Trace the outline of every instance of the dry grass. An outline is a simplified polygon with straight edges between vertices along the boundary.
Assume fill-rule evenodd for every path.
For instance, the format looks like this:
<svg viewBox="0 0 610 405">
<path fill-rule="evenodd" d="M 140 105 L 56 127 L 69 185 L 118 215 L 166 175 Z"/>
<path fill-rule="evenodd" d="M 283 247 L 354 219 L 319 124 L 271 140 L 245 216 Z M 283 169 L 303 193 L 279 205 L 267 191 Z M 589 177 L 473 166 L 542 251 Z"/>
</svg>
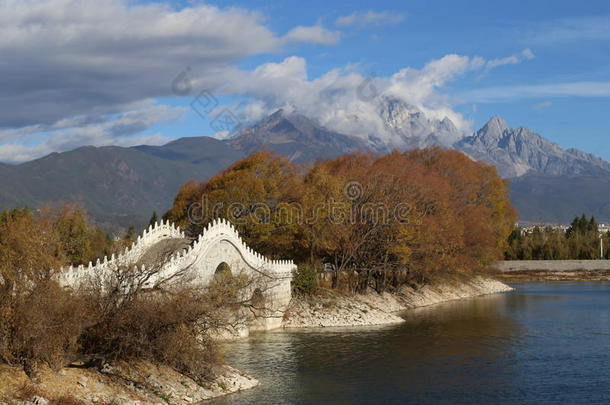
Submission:
<svg viewBox="0 0 610 405">
<path fill-rule="evenodd" d="M 148 403 L 147 398 L 144 394 L 129 389 L 123 381 L 116 381 L 111 377 L 103 375 L 94 369 L 72 368 L 65 368 L 58 372 L 52 370 L 42 365 L 39 370 L 40 378 L 40 383 L 33 383 L 26 375 L 20 367 L 5 366 L 0 366 L 0 377 L 2 392 L 0 392 L 0 403 L 9 405 L 18 403 L 22 401 L 29 400 L 36 396 L 49 400 L 50 405 L 83 405 L 91 403 L 90 398 L 94 396 L 99 398 L 99 403 L 111 403 L 114 398 L 120 398 L 132 400 L 139 400 L 143 403 Z M 86 380 L 86 384 L 81 383 Z"/>
<path fill-rule="evenodd" d="M 36 365 L 42 363 L 56 370 L 66 364 L 75 353 L 78 338 L 87 325 L 91 322 L 91 315 L 81 297 L 63 289 L 56 283 L 50 280 L 41 280 L 25 291 L 14 294 L 5 294 L 3 302 L 4 318 L 0 328 L 0 358 L 9 364 L 22 365 L 26 373 L 32 378 L 36 378 Z"/>
<path fill-rule="evenodd" d="M 85 403 L 72 394 L 66 393 L 55 394 L 45 389 L 47 385 L 39 384 L 34 384 L 25 374 L 21 368 L 4 365 L 0 367 L 0 374 L 2 377 L 0 380 L 0 403 L 7 404 L 15 403 L 15 401 L 25 401 L 30 400 L 35 397 L 41 397 L 49 400 L 49 405 L 84 405 Z"/>
<path fill-rule="evenodd" d="M 41 397 L 49 400 L 48 405 L 87 405 L 86 402 L 78 399 L 72 395 L 61 395 L 55 398 L 49 396 L 49 394 L 40 387 L 28 382 L 21 386 L 16 392 L 15 399 L 25 401 L 30 400 L 35 397 Z"/>
<path fill-rule="evenodd" d="M 228 276 L 213 281 L 207 289 L 182 283 L 165 288 L 147 289 L 121 285 L 103 289 L 86 289 L 76 292 L 62 288 L 53 281 L 45 280 L 35 283 L 31 289 L 20 294 L 7 294 L 0 305 L 0 313 L 6 314 L 0 326 L 0 363 L 21 366 L 27 375 L 36 383 L 40 377 L 39 369 L 46 367 L 56 371 L 71 362 L 78 359 L 88 366 L 102 367 L 105 363 L 119 360 L 130 361 L 147 361 L 154 364 L 165 365 L 202 383 L 214 380 L 216 366 L 222 364 L 222 357 L 211 336 L 220 330 L 235 326 L 230 322 L 243 322 L 240 318 L 230 317 L 226 314 L 238 312 L 242 304 L 240 291 L 251 282 L 246 276 Z"/>
</svg>

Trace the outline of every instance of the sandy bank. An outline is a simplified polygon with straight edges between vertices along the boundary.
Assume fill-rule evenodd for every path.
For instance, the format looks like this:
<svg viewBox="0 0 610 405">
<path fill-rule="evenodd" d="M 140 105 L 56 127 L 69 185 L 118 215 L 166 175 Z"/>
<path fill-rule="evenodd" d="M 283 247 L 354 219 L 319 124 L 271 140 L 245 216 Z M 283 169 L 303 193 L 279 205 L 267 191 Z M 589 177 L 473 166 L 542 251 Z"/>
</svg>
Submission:
<svg viewBox="0 0 610 405">
<path fill-rule="evenodd" d="M 283 327 L 288 328 L 317 327 L 340 327 L 388 324 L 404 322 L 398 313 L 413 308 L 426 306 L 453 300 L 503 292 L 512 290 L 512 288 L 501 282 L 490 278 L 478 277 L 467 282 L 461 282 L 445 283 L 434 286 L 425 286 L 418 290 L 408 287 L 402 288 L 400 292 L 391 294 L 387 293 L 380 294 L 374 293 L 345 296 L 313 297 L 297 297 L 292 300 L 283 322 Z"/>
<path fill-rule="evenodd" d="M 215 380 L 204 386 L 168 367 L 159 367 L 142 362 L 128 367 L 124 364 L 116 364 L 112 366 L 105 366 L 101 371 L 91 368 L 65 368 L 57 372 L 42 368 L 39 383 L 33 384 L 19 367 L 0 366 L 0 403 L 14 405 L 94 404 L 139 405 L 150 404 L 165 405 L 169 403 L 178 405 L 194 403 L 258 386 L 259 381 L 231 367 L 224 366 Z"/>
</svg>

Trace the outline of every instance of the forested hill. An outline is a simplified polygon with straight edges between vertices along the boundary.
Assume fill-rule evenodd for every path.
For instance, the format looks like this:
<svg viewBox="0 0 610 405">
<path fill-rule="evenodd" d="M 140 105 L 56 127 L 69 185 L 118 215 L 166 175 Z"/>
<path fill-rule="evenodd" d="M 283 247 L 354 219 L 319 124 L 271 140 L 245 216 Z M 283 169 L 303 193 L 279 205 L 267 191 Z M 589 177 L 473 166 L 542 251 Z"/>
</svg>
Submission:
<svg viewBox="0 0 610 405">
<path fill-rule="evenodd" d="M 131 225 L 141 226 L 147 223 L 153 210 L 162 212 L 169 208 L 181 184 L 190 179 L 205 179 L 241 157 L 241 153 L 222 142 L 208 137 L 180 139 L 162 146 L 140 146 L 128 148 L 112 146 L 104 147 L 82 147 L 65 153 L 54 153 L 42 158 L 15 166 L 0 165 L 0 208 L 5 209 L 23 205 L 38 207 L 47 203 L 80 202 L 91 216 L 101 225 L 110 230 Z"/>
<path fill-rule="evenodd" d="M 309 165 L 321 158 L 332 158 L 346 153 L 364 150 L 382 154 L 395 149 L 409 149 L 439 146 L 458 150 L 472 158 L 495 166 L 501 175 L 511 182 L 511 201 L 518 211 L 520 220 L 559 223 L 567 223 L 577 214 L 595 215 L 601 222 L 610 222 L 610 164 L 595 156 L 571 149 L 564 149 L 526 128 L 511 128 L 500 117 L 494 117 L 472 136 L 461 135 L 449 120 L 436 121 L 410 106 L 390 102 L 381 114 L 394 136 L 391 144 L 374 136 L 360 137 L 343 134 L 333 131 L 298 113 L 279 110 L 224 141 L 208 137 L 192 137 L 182 138 L 162 146 L 108 147 L 83 147 L 63 153 L 53 153 L 40 159 L 14 166 L 0 163 L 0 210 L 21 206 L 38 207 L 46 203 L 81 202 L 92 218 L 109 230 L 132 225 L 145 225 L 153 210 L 164 212 L 169 208 L 181 184 L 192 178 L 202 182 L 240 158 L 260 149 L 275 151 L 296 163 Z"/>
</svg>

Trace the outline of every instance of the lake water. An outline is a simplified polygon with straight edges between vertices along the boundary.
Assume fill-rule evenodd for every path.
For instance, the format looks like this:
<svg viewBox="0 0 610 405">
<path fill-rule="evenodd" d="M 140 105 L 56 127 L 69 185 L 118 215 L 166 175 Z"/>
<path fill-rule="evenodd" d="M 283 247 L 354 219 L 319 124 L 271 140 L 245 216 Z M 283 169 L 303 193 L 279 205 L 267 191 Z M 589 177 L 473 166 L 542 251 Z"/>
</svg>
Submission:
<svg viewBox="0 0 610 405">
<path fill-rule="evenodd" d="M 261 381 L 261 387 L 208 402 L 212 404 L 404 404 L 610 404 L 610 282 L 546 282 L 517 284 L 518 291 L 509 293 L 453 302 L 411 311 L 405 315 L 407 322 L 396 326 L 312 330 L 289 332 L 281 331 L 256 334 L 245 340 L 228 343 L 226 349 L 229 363 L 252 374 Z"/>
</svg>

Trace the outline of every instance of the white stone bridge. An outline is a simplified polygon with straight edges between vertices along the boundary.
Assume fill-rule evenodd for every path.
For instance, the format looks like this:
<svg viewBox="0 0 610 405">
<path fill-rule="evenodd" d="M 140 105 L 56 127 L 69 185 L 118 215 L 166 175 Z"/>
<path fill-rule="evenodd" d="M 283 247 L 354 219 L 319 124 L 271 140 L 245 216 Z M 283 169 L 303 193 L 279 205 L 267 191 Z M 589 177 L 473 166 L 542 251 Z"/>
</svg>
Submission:
<svg viewBox="0 0 610 405">
<path fill-rule="evenodd" d="M 265 288 L 259 289 L 254 287 L 246 294 L 257 294 L 257 300 L 264 300 L 265 313 L 270 315 L 262 316 L 250 324 L 250 329 L 272 329 L 281 325 L 281 318 L 291 299 L 291 286 L 292 274 L 296 267 L 292 260 L 270 260 L 248 247 L 238 234 L 237 230 L 227 220 L 219 219 L 208 225 L 195 241 L 191 242 L 180 228 L 168 222 L 162 222 L 148 227 L 132 246 L 117 256 L 113 254 L 87 266 L 70 267 L 62 269 L 59 276 L 62 285 L 74 287 L 93 276 L 100 277 L 110 274 L 121 266 L 137 266 L 143 273 L 156 257 L 153 253 L 160 250 L 167 252 L 169 247 L 168 257 L 156 265 L 161 267 L 155 270 L 154 276 L 148 283 L 153 286 L 156 282 L 182 272 L 181 278 L 206 286 L 218 272 L 230 270 L 233 275 L 243 272 L 264 282 Z"/>
</svg>

